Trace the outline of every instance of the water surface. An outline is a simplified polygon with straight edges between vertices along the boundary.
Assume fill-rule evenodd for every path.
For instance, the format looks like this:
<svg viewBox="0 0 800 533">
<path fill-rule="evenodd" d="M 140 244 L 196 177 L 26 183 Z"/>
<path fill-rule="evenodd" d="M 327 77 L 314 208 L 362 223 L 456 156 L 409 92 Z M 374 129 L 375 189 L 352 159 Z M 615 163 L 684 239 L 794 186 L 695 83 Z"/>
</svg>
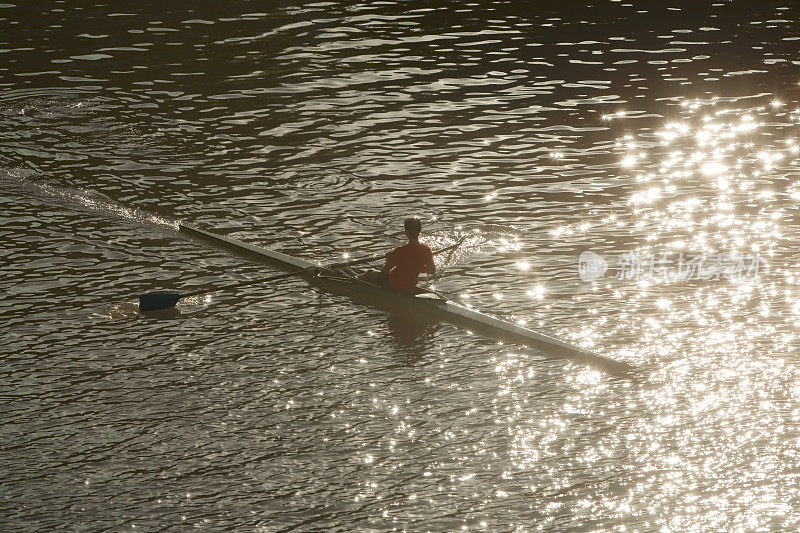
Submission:
<svg viewBox="0 0 800 533">
<path fill-rule="evenodd" d="M 797 475 L 798 380 L 797 201 L 800 195 L 797 165 L 797 7 L 749 2 L 646 7 L 635 3 L 588 1 L 579 6 L 390 1 L 290 3 L 231 2 L 187 8 L 48 2 L 0 4 L 0 232 L 2 393 L 0 522 L 9 530 L 180 530 L 191 527 L 248 530 L 644 530 L 795 529 L 800 521 Z M 135 295 L 157 289 L 188 291 L 277 272 L 180 234 L 176 224 L 187 222 L 269 248 L 324 262 L 380 253 L 399 243 L 402 218 L 419 215 L 429 243 L 438 247 L 469 235 L 459 252 L 439 265 L 447 274 L 434 286 L 477 308 L 559 336 L 637 367 L 631 379 L 618 379 L 580 363 L 483 337 L 446 324 L 414 321 L 312 289 L 294 279 L 182 302 L 174 314 L 139 316 Z M 757 271 L 676 277 L 681 262 L 699 258 L 707 266 L 722 257 L 759 258 Z M 601 279 L 581 281 L 577 258 L 588 250 L 606 259 L 610 268 Z M 622 255 L 637 256 L 646 269 L 626 278 Z"/>
</svg>

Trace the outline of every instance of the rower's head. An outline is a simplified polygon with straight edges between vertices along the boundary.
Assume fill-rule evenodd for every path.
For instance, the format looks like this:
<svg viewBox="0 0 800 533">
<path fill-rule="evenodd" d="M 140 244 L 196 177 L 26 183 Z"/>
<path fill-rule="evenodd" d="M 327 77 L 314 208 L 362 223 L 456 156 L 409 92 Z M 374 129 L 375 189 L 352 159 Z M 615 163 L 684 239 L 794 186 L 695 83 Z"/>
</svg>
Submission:
<svg viewBox="0 0 800 533">
<path fill-rule="evenodd" d="M 410 241 L 416 241 L 418 238 L 422 228 L 421 221 L 417 218 L 411 217 L 404 220 L 404 226 L 405 232 Z"/>
</svg>

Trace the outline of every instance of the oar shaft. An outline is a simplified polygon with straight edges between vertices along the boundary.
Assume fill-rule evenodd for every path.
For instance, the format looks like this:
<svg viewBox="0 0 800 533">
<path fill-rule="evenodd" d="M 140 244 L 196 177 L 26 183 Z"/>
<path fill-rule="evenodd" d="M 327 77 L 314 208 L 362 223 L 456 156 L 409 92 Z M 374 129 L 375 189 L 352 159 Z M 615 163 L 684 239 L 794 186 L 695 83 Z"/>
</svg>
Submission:
<svg viewBox="0 0 800 533">
<path fill-rule="evenodd" d="M 452 245 L 449 246 L 438 250 L 434 252 L 433 251 L 433 255 L 437 255 L 453 250 L 453 251 L 461 245 L 466 238 L 467 237 L 462 237 L 461 239 Z M 449 256 L 448 259 L 449 261 Z"/>
<path fill-rule="evenodd" d="M 287 273 L 264 278 L 246 280 L 229 284 L 183 294 L 182 297 L 188 297 L 201 295 L 210 292 L 216 292 L 255 284 L 279 280 L 307 274 L 317 269 L 319 267 L 311 267 Z M 360 259 L 331 265 L 325 268 L 338 268 L 356 265 L 375 261 L 380 257 L 367 257 Z"/>
<path fill-rule="evenodd" d="M 209 288 L 183 294 L 182 293 L 182 298 L 202 295 L 211 292 L 221 291 L 245 286 L 288 278 L 305 274 L 315 270 L 315 267 L 292 272 L 265 278 L 261 278 L 253 280 L 246 280 L 226 285 Z"/>
</svg>

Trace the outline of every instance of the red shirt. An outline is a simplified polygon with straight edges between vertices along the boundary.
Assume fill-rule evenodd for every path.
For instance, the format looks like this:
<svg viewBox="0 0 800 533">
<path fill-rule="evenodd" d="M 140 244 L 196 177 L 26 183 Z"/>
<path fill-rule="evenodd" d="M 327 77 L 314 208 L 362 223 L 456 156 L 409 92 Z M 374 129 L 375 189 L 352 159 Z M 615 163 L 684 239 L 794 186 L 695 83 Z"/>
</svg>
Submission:
<svg viewBox="0 0 800 533">
<path fill-rule="evenodd" d="M 389 274 L 390 287 L 396 291 L 405 292 L 415 288 L 418 280 L 419 274 L 423 272 L 429 272 L 434 264 L 432 252 L 428 246 L 420 243 L 411 243 L 398 247 L 387 255 L 387 262 L 392 267 Z"/>
</svg>

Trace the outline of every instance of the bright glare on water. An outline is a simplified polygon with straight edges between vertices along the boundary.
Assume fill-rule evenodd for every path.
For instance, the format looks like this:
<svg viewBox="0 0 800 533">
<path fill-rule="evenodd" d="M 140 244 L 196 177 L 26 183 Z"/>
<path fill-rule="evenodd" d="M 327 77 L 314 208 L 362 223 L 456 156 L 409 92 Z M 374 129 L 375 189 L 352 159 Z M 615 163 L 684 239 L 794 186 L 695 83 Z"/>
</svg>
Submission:
<svg viewBox="0 0 800 533">
<path fill-rule="evenodd" d="M 2 393 L 0 530 L 164 530 L 653 531 L 796 530 L 800 525 L 799 445 L 800 201 L 800 97 L 796 74 L 799 9 L 737 0 L 717 3 L 582 2 L 573 9 L 501 3 L 325 2 L 267 7 L 254 2 L 197 3 L 191 7 L 76 5 L 50 1 L 0 3 L 0 256 Z M 377 309 L 360 299 L 317 290 L 296 278 L 182 299 L 175 310 L 141 316 L 135 298 L 149 291 L 190 291 L 278 274 L 275 269 L 177 232 L 183 222 L 323 264 L 382 254 L 402 242 L 402 219 L 413 213 L 423 219 L 423 240 L 436 250 L 464 240 L 455 251 L 436 256 L 441 278 L 423 283 L 461 304 L 633 365 L 629 377 L 428 319 Z"/>
</svg>

